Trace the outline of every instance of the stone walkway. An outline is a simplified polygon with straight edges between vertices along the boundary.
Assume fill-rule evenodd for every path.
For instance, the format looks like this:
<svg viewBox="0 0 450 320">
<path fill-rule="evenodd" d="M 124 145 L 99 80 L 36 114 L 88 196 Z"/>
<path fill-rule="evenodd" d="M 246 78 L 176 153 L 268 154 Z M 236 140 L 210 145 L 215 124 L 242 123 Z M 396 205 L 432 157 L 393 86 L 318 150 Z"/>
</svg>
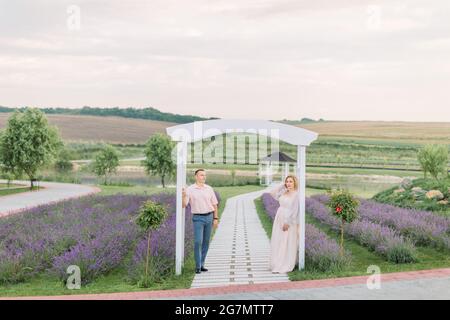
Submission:
<svg viewBox="0 0 450 320">
<path fill-rule="evenodd" d="M 200 274 L 196 274 L 190 288 L 210 287 L 241 284 L 251 284 L 281 282 L 289 281 L 287 274 L 272 274 L 269 268 L 269 263 L 270 243 L 268 238 L 257 214 L 253 200 L 266 191 L 262 190 L 233 197 L 228 199 L 216 232 L 212 239 L 206 260 L 204 265 L 209 270 Z"/>
<path fill-rule="evenodd" d="M 102 190 L 93 186 L 76 184 L 49 182 L 39 182 L 39 186 L 44 187 L 44 189 L 37 191 L 31 191 L 8 195 L 2 196 L 0 198 L 0 217 L 12 214 L 34 207 L 44 204 L 52 203 L 67 199 L 80 197 L 99 192 Z M 29 181 L 23 181 L 13 180 L 14 183 L 29 185 Z M 0 183 L 6 183 L 6 180 L 0 180 Z"/>
</svg>

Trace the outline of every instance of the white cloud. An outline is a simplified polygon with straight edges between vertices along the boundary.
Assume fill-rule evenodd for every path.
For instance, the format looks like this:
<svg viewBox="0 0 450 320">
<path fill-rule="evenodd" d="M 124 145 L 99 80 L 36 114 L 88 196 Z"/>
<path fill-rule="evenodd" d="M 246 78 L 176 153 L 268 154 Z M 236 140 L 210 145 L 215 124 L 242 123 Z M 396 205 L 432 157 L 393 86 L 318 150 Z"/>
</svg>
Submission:
<svg viewBox="0 0 450 320">
<path fill-rule="evenodd" d="M 447 106 L 450 94 L 445 88 L 449 82 L 449 3 L 445 0 L 425 1 L 372 0 L 313 1 L 263 0 L 192 0 L 183 2 L 171 0 L 138 1 L 100 0 L 57 1 L 43 0 L 0 1 L 0 105 L 77 106 L 153 106 L 166 111 L 233 118 L 250 117 L 275 119 L 307 117 L 333 119 L 441 120 L 450 116 Z M 67 27 L 67 6 L 77 4 L 81 10 L 80 31 L 70 31 Z M 436 113 L 426 112 L 431 100 Z"/>
</svg>

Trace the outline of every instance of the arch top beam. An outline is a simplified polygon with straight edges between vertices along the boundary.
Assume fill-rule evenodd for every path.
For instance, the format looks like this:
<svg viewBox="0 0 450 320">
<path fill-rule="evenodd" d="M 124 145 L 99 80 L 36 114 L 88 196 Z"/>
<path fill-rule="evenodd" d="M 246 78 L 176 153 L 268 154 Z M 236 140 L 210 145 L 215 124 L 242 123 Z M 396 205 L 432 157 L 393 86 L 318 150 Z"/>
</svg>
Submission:
<svg viewBox="0 0 450 320">
<path fill-rule="evenodd" d="M 318 133 L 298 127 L 272 121 L 262 120 L 226 119 L 215 119 L 213 120 L 197 121 L 189 123 L 177 125 L 166 128 L 166 131 L 173 141 L 185 141 L 191 143 L 215 136 L 230 133 L 235 133 L 258 134 L 274 138 L 293 145 L 302 146 L 308 146 L 318 138 Z"/>
</svg>

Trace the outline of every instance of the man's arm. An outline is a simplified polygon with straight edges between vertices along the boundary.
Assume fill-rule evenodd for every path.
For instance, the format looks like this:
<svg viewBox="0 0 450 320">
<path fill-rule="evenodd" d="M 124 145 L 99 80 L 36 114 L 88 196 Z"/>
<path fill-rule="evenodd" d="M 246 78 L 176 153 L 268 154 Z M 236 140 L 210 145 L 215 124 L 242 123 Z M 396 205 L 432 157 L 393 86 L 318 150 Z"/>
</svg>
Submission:
<svg viewBox="0 0 450 320">
<path fill-rule="evenodd" d="M 216 219 L 220 218 L 218 216 L 218 207 L 216 203 L 214 206 L 213 204 L 214 210 L 214 218 Z"/>
<path fill-rule="evenodd" d="M 218 226 L 219 221 L 218 218 L 218 206 L 219 205 L 215 204 L 212 206 L 214 207 L 213 220 L 213 228 L 217 228 Z"/>
<path fill-rule="evenodd" d="M 182 190 L 182 206 L 184 209 L 187 205 L 188 201 L 187 197 L 186 190 L 184 187 Z"/>
</svg>

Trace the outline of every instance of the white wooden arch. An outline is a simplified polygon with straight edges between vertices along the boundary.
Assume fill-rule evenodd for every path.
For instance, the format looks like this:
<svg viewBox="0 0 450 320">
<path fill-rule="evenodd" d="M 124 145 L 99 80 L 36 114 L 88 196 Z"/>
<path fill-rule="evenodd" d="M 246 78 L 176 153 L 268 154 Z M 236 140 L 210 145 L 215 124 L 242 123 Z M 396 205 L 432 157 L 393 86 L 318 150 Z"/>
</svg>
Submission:
<svg viewBox="0 0 450 320">
<path fill-rule="evenodd" d="M 300 233 L 299 258 L 298 266 L 300 270 L 304 269 L 305 259 L 305 202 L 306 186 L 305 182 L 306 154 L 306 147 L 319 137 L 317 133 L 301 128 L 276 122 L 264 120 L 222 119 L 213 120 L 197 121 L 185 124 L 181 124 L 166 128 L 166 132 L 170 136 L 172 140 L 177 142 L 177 167 L 176 214 L 176 274 L 180 275 L 182 271 L 182 267 L 184 263 L 185 219 L 185 211 L 182 207 L 182 188 L 186 183 L 187 143 L 191 143 L 222 134 L 239 133 L 256 134 L 277 139 L 293 145 L 297 145 L 297 157 L 296 170 L 299 180 L 299 200 L 300 204 L 299 217 Z"/>
</svg>

